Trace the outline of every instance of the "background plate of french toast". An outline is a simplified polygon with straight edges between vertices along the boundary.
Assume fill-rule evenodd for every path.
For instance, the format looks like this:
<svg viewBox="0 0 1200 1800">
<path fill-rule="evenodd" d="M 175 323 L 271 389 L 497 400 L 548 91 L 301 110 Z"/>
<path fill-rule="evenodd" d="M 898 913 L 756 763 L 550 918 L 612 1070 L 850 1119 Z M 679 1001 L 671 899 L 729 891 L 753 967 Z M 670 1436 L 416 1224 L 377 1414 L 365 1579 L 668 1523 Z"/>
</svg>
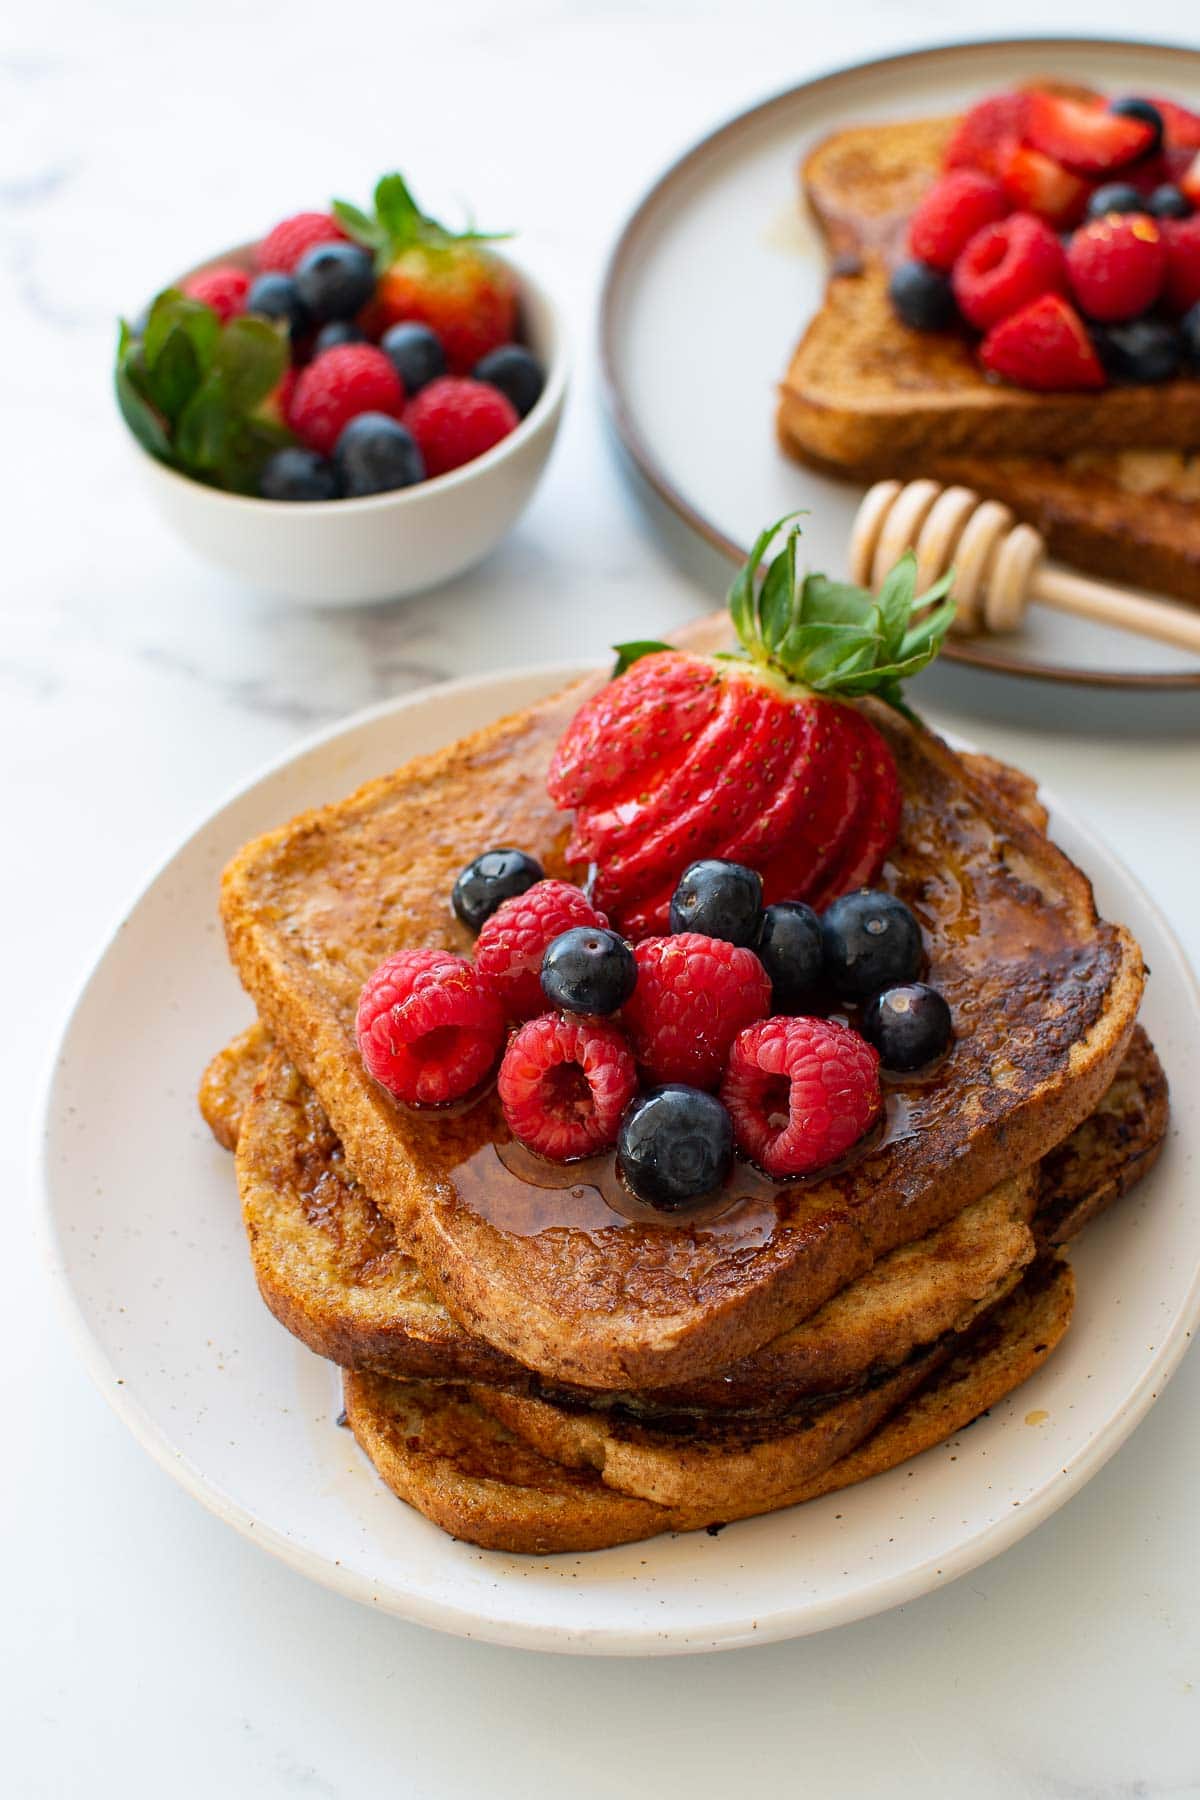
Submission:
<svg viewBox="0 0 1200 1800">
<path fill-rule="evenodd" d="M 504 1643 L 585 1652 L 656 1654 L 729 1647 L 816 1631 L 915 1597 L 1001 1551 L 1069 1498 L 1133 1430 L 1180 1359 L 1200 1309 L 1200 1217 L 1193 1203 L 1200 1002 L 1186 962 L 1153 904 L 1118 861 L 1017 772 L 897 721 L 888 726 L 909 794 L 898 857 L 927 898 L 942 975 L 975 1023 L 952 1090 L 903 1089 L 875 1162 L 834 1175 L 848 1208 L 822 1182 L 800 1194 L 782 1234 L 772 1205 L 690 1225 L 575 1227 L 576 1177 L 535 1195 L 556 1219 L 487 1213 L 460 1174 L 495 1146 L 491 1104 L 431 1122 L 395 1115 L 338 1047 L 345 1002 L 385 943 L 458 939 L 446 893 L 473 837 L 516 834 L 549 856 L 558 827 L 544 795 L 545 763 L 583 693 L 573 671 L 540 669 L 458 683 L 372 711 L 326 734 L 242 792 L 192 836 L 137 902 L 95 970 L 69 1024 L 52 1080 L 43 1162 L 50 1250 L 90 1370 L 145 1447 L 198 1499 L 296 1568 L 360 1600 L 435 1627 Z M 353 1178 L 324 1099 L 372 1185 L 420 1190 L 419 1201 L 382 1213 Z M 855 1260 L 868 1214 L 893 1250 Z M 228 940 L 260 1018 L 231 967 L 216 907 L 224 868 Z M 955 1206 L 956 1178 L 980 1198 Z"/>
<path fill-rule="evenodd" d="M 765 511 L 807 507 L 807 553 L 814 565 L 846 573 L 855 514 L 867 486 L 884 478 L 961 486 L 1042 534 L 1054 562 L 1125 595 L 1153 593 L 1193 620 L 1200 597 L 1200 374 L 1185 360 L 1173 378 L 1142 382 L 1123 375 L 1077 392 L 1028 391 L 980 366 L 979 339 L 964 343 L 960 317 L 946 331 L 910 330 L 889 302 L 888 287 L 915 207 L 935 182 L 958 123 L 983 98 L 1045 82 L 1070 95 L 1164 95 L 1200 107 L 1200 52 L 1181 48 L 1049 39 L 924 50 L 846 69 L 779 94 L 731 121 L 687 153 L 652 188 L 632 217 L 609 262 L 600 335 L 611 409 L 624 448 L 657 495 L 716 551 L 740 559 Z M 1034 603 L 988 630 L 950 637 L 943 654 L 982 668 L 1101 686 L 1200 686 L 1200 653 Z M 1048 165 L 1024 144 L 1014 153 L 1042 172 Z"/>
</svg>

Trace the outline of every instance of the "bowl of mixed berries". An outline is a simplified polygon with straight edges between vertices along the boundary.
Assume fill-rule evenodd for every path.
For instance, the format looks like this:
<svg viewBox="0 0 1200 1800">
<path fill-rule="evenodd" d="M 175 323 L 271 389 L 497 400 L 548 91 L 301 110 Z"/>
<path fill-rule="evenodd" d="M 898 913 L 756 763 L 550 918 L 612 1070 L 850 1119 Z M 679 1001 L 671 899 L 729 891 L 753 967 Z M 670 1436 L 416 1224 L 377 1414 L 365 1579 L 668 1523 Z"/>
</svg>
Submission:
<svg viewBox="0 0 1200 1800">
<path fill-rule="evenodd" d="M 195 268 L 157 296 L 136 323 L 121 322 L 115 372 L 117 399 L 159 509 L 193 549 L 254 585 L 303 604 L 351 604 L 403 597 L 455 576 L 487 554 L 511 527 L 533 492 L 556 436 L 567 380 L 562 320 L 544 287 L 487 233 L 451 231 L 421 211 L 400 174 L 379 181 L 369 212 L 344 202 L 282 220 L 258 244 L 240 246 Z"/>
</svg>

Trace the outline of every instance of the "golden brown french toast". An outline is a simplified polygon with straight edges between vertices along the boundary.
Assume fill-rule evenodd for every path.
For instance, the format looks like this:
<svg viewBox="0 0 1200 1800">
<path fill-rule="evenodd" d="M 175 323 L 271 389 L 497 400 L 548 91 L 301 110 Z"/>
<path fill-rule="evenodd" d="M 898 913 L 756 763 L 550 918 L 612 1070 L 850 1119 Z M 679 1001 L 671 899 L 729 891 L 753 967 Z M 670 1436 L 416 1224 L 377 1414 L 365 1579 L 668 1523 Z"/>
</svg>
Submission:
<svg viewBox="0 0 1200 1800">
<path fill-rule="evenodd" d="M 1139 951 L 1126 933 L 1097 919 L 1089 884 L 1075 867 L 931 734 L 880 704 L 863 703 L 893 749 L 905 797 L 900 834 L 885 877 L 921 920 L 933 980 L 955 1013 L 957 1041 L 937 1081 L 897 1084 L 892 1134 L 846 1171 L 737 1205 L 709 1225 L 642 1224 L 618 1215 L 581 1230 L 561 1200 L 553 1217 L 487 1216 L 506 1130 L 493 1100 L 455 1116 L 404 1113 L 366 1077 L 353 1042 L 353 1014 L 359 986 L 381 957 L 409 943 L 468 947 L 446 901 L 457 869 L 482 843 L 515 842 L 561 873 L 567 824 L 545 798 L 544 777 L 553 746 L 585 690 L 574 689 L 404 769 L 247 846 L 225 873 L 222 902 L 232 956 L 268 1027 L 314 1089 L 344 1147 L 348 1166 L 389 1220 L 433 1292 L 465 1327 L 552 1380 L 596 1388 L 652 1387 L 709 1376 L 779 1335 L 899 1245 L 926 1234 L 1065 1137 L 1093 1109 L 1112 1080 L 1132 1030 L 1144 976 Z M 708 641 L 723 641 L 724 623 L 709 627 Z"/>
<path fill-rule="evenodd" d="M 694 1505 L 669 1509 L 609 1487 L 586 1463 L 576 1468 L 541 1453 L 460 1388 L 349 1371 L 343 1376 L 347 1420 L 362 1447 L 392 1490 L 452 1535 L 489 1548 L 524 1553 L 582 1551 L 629 1542 L 663 1532 L 724 1524 L 751 1511 L 776 1510 L 869 1479 L 948 1439 L 1001 1400 L 1035 1372 L 1063 1335 L 1070 1318 L 1074 1284 L 1068 1266 L 1059 1262 L 1036 1283 L 1024 1283 L 992 1312 L 968 1347 L 944 1362 L 933 1376 L 868 1437 L 813 1478 L 773 1498 L 768 1507 L 736 1504 L 711 1512 Z"/>
<path fill-rule="evenodd" d="M 780 390 L 776 425 L 785 450 L 830 472 L 862 479 L 919 474 L 966 485 L 1007 504 L 1042 531 L 1055 555 L 1113 577 L 1194 600 L 1200 599 L 1200 509 L 1196 504 L 1200 434 L 1200 380 L 1181 378 L 1166 384 L 1109 388 L 1100 394 L 1033 394 L 988 379 L 966 334 L 913 332 L 898 321 L 886 293 L 889 265 L 901 252 L 908 215 L 937 172 L 953 120 L 941 118 L 853 127 L 827 138 L 804 162 L 804 195 L 829 248 L 831 275 L 824 304 L 803 335 Z"/>
</svg>

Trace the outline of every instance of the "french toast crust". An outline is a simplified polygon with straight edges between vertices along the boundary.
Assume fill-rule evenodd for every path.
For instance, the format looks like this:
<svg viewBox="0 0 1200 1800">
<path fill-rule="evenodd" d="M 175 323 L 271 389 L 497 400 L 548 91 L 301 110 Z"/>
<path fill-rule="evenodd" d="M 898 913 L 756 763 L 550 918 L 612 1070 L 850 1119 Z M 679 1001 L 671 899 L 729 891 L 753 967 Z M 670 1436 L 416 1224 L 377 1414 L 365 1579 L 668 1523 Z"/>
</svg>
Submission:
<svg viewBox="0 0 1200 1800">
<path fill-rule="evenodd" d="M 1131 1033 L 1142 983 L 1141 957 L 1128 933 L 1099 922 L 1083 875 L 932 735 L 864 702 L 894 748 L 908 800 L 891 876 L 930 934 L 932 978 L 956 1005 L 975 1005 L 971 1031 L 957 1043 L 945 1082 L 915 1095 L 915 1133 L 788 1200 L 786 1218 L 759 1249 L 730 1256 L 683 1228 L 652 1227 L 591 1238 L 569 1230 L 515 1241 L 454 1204 L 453 1166 L 503 1129 L 494 1100 L 457 1119 L 413 1118 L 397 1110 L 364 1074 L 353 1046 L 352 1017 L 358 986 L 377 960 L 406 941 L 468 947 L 444 900 L 468 843 L 518 841 L 559 874 L 567 828 L 544 794 L 545 765 L 587 683 L 416 763 L 247 846 L 225 872 L 222 904 L 232 956 L 266 1023 L 319 1095 L 359 1182 L 384 1210 L 435 1293 L 470 1330 L 549 1378 L 594 1388 L 650 1387 L 705 1376 L 741 1358 L 817 1307 L 893 1247 L 923 1235 L 1067 1135 L 1102 1097 Z M 1016 941 L 990 942 L 985 971 L 955 946 L 937 871 L 951 849 L 972 897 Z M 1021 1065 L 982 1052 L 1000 1041 L 1024 1044 Z M 691 633 L 697 648 L 724 639 L 723 619 Z"/>
</svg>

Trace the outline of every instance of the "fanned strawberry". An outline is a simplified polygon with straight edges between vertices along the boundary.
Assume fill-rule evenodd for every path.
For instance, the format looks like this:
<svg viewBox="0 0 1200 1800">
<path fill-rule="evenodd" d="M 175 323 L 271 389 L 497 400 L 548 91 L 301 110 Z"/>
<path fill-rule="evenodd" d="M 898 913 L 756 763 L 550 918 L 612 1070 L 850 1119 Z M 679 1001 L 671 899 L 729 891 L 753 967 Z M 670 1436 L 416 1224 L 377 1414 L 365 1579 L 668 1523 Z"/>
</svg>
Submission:
<svg viewBox="0 0 1200 1800">
<path fill-rule="evenodd" d="M 1000 176 L 1000 162 L 1011 147 L 1020 143 L 1023 134 L 1028 97 L 1026 92 L 996 94 L 979 102 L 968 110 L 959 121 L 950 139 L 943 157 L 945 169 L 972 168 L 992 176 Z"/>
<path fill-rule="evenodd" d="M 1066 168 L 1083 175 L 1099 176 L 1111 174 L 1146 155 L 1156 143 L 1156 130 L 1146 121 L 1110 111 L 1102 101 L 1085 102 L 1042 90 L 1029 94 L 1024 133 L 1026 143 Z"/>
<path fill-rule="evenodd" d="M 953 613 L 946 580 L 917 597 L 915 557 L 906 553 L 876 595 L 813 574 L 796 584 L 796 528 L 758 586 L 759 569 L 782 520 L 761 535 L 729 595 L 740 648 L 732 657 L 703 658 L 651 644 L 622 647 L 618 675 L 580 710 L 563 736 L 547 781 L 556 805 L 576 808 L 572 855 L 595 863 L 594 900 L 624 933 L 639 938 L 665 930 L 670 896 L 685 866 L 699 857 L 718 856 L 749 864 L 764 874 L 766 899 L 805 899 L 874 878 L 895 838 L 900 808 L 899 780 L 887 742 L 851 701 L 870 692 L 899 707 L 901 681 L 933 660 Z"/>
</svg>

